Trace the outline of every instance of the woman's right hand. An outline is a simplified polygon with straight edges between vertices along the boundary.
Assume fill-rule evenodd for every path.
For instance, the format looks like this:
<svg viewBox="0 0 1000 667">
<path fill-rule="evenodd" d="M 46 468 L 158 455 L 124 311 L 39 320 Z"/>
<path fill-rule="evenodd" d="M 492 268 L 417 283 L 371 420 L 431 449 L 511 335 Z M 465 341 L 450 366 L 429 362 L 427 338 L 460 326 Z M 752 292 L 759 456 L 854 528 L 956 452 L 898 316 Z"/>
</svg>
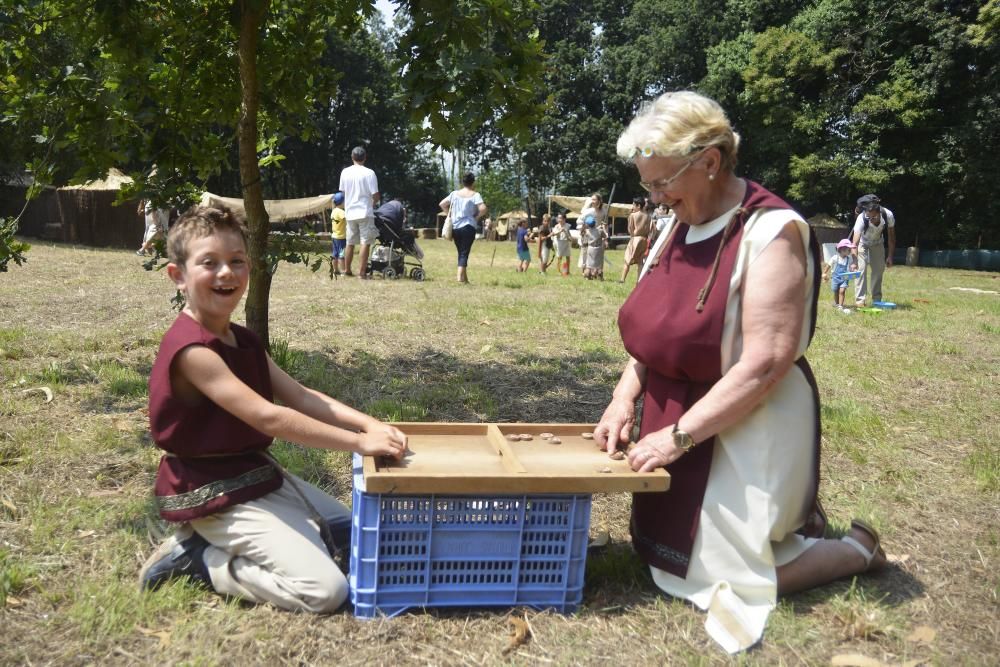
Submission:
<svg viewBox="0 0 1000 667">
<path fill-rule="evenodd" d="M 617 449 L 619 443 L 627 444 L 631 438 L 631 433 L 635 423 L 635 406 L 633 401 L 629 401 L 622 398 L 612 398 L 594 432 L 594 438 L 597 443 L 610 454 Z"/>
</svg>

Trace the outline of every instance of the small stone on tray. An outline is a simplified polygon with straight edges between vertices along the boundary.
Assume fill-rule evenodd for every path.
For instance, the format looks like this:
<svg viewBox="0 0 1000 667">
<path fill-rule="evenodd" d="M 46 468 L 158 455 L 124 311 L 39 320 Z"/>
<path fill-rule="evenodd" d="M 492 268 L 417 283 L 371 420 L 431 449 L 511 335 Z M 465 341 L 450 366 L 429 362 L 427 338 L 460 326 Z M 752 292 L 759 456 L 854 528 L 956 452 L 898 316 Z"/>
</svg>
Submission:
<svg viewBox="0 0 1000 667">
<path fill-rule="evenodd" d="M 516 434 L 508 434 L 505 436 L 507 440 L 512 441 L 518 441 L 520 440 L 520 436 Z"/>
<path fill-rule="evenodd" d="M 585 433 L 581 433 L 581 437 L 586 440 L 591 440 L 595 437 L 594 436 L 593 432 L 583 432 Z"/>
<path fill-rule="evenodd" d="M 609 467 L 604 467 L 600 469 L 598 469 L 598 472 L 603 473 L 609 473 L 613 472 L 611 468 Z"/>
<path fill-rule="evenodd" d="M 533 439 L 533 436 L 529 434 L 523 433 L 519 435 L 520 440 L 525 441 L 529 441 Z"/>
<path fill-rule="evenodd" d="M 547 440 L 551 439 L 554 435 L 553 433 L 544 432 L 539 434 L 539 438 L 540 437 Z"/>
<path fill-rule="evenodd" d="M 548 441 L 552 444 L 561 444 L 562 440 L 558 437 L 551 437 Z"/>
<path fill-rule="evenodd" d="M 626 456 L 624 451 L 620 450 L 616 450 L 608 455 L 610 459 L 617 460 L 623 460 Z"/>
</svg>

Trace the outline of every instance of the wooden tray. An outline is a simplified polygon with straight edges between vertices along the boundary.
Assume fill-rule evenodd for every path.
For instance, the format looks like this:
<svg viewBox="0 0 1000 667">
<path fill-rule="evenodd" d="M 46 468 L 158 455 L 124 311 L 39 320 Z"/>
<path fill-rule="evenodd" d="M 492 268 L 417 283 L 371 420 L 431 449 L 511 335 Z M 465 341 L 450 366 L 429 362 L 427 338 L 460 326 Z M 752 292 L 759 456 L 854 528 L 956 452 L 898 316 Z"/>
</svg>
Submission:
<svg viewBox="0 0 1000 667">
<path fill-rule="evenodd" d="M 474 424 L 419 422 L 394 424 L 409 436 L 409 453 L 400 461 L 382 457 L 364 457 L 363 470 L 367 492 L 405 494 L 482 494 L 644 492 L 665 491 L 669 486 L 669 474 L 662 468 L 646 473 L 633 472 L 626 460 L 614 461 L 591 440 L 584 439 L 581 434 L 594 431 L 593 424 Z M 533 440 L 513 442 L 506 439 L 506 434 L 532 434 Z M 552 433 L 561 439 L 561 444 L 553 444 L 539 437 L 544 432 Z"/>
</svg>

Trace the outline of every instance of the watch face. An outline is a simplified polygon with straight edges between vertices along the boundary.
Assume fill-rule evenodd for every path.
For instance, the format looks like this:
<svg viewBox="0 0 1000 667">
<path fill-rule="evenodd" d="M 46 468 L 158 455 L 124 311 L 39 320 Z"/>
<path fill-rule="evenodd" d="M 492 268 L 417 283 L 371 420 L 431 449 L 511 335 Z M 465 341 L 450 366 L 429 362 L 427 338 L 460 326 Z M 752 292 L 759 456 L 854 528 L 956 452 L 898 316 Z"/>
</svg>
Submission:
<svg viewBox="0 0 1000 667">
<path fill-rule="evenodd" d="M 694 442 L 690 435 L 683 431 L 677 430 L 673 432 L 673 438 L 675 446 L 686 451 L 694 446 Z"/>
</svg>

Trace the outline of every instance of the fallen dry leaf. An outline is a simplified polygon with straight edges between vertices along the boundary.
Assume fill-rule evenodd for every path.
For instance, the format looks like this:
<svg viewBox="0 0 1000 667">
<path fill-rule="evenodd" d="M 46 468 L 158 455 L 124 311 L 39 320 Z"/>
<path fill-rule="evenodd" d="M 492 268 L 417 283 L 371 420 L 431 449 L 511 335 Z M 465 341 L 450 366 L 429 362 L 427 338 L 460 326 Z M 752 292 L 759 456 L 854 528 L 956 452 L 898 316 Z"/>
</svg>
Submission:
<svg viewBox="0 0 1000 667">
<path fill-rule="evenodd" d="M 512 626 L 511 638 L 509 644 L 502 651 L 502 655 L 506 656 L 517 649 L 528 641 L 531 635 L 529 627 L 525 619 L 509 616 L 507 619 L 507 623 Z"/>
<path fill-rule="evenodd" d="M 873 658 L 859 654 L 840 654 L 832 657 L 830 664 L 836 667 L 889 667 L 887 664 Z"/>
<path fill-rule="evenodd" d="M 142 634 L 146 636 L 155 637 L 159 639 L 161 648 L 168 648 L 171 640 L 171 632 L 167 630 L 154 630 L 140 626 L 137 626 L 137 630 Z"/>
<path fill-rule="evenodd" d="M 886 558 L 888 562 L 897 565 L 903 565 L 910 559 L 910 555 L 908 554 L 897 555 L 893 554 L 887 554 Z"/>
<path fill-rule="evenodd" d="M 92 536 L 96 535 L 96 530 L 78 530 L 77 535 L 79 538 L 83 538 Z"/>
<path fill-rule="evenodd" d="M 906 637 L 906 641 L 929 644 L 932 643 L 936 637 L 936 630 L 928 626 L 918 626 Z"/>
<path fill-rule="evenodd" d="M 17 607 L 23 605 L 24 601 L 20 599 L 13 596 L 8 595 L 5 602 L 6 606 L 13 607 Z"/>
<path fill-rule="evenodd" d="M 11 502 L 6 499 L 0 499 L 0 504 L 6 507 L 13 512 L 17 513 L 17 507 Z"/>
<path fill-rule="evenodd" d="M 22 390 L 22 393 L 42 392 L 45 396 L 45 402 L 50 403 L 53 399 L 53 392 L 49 387 L 45 386 L 38 387 Z"/>
<path fill-rule="evenodd" d="M 88 493 L 87 496 L 92 498 L 113 496 L 115 495 L 119 495 L 121 491 L 120 487 L 119 489 L 101 489 L 93 491 Z"/>
</svg>

